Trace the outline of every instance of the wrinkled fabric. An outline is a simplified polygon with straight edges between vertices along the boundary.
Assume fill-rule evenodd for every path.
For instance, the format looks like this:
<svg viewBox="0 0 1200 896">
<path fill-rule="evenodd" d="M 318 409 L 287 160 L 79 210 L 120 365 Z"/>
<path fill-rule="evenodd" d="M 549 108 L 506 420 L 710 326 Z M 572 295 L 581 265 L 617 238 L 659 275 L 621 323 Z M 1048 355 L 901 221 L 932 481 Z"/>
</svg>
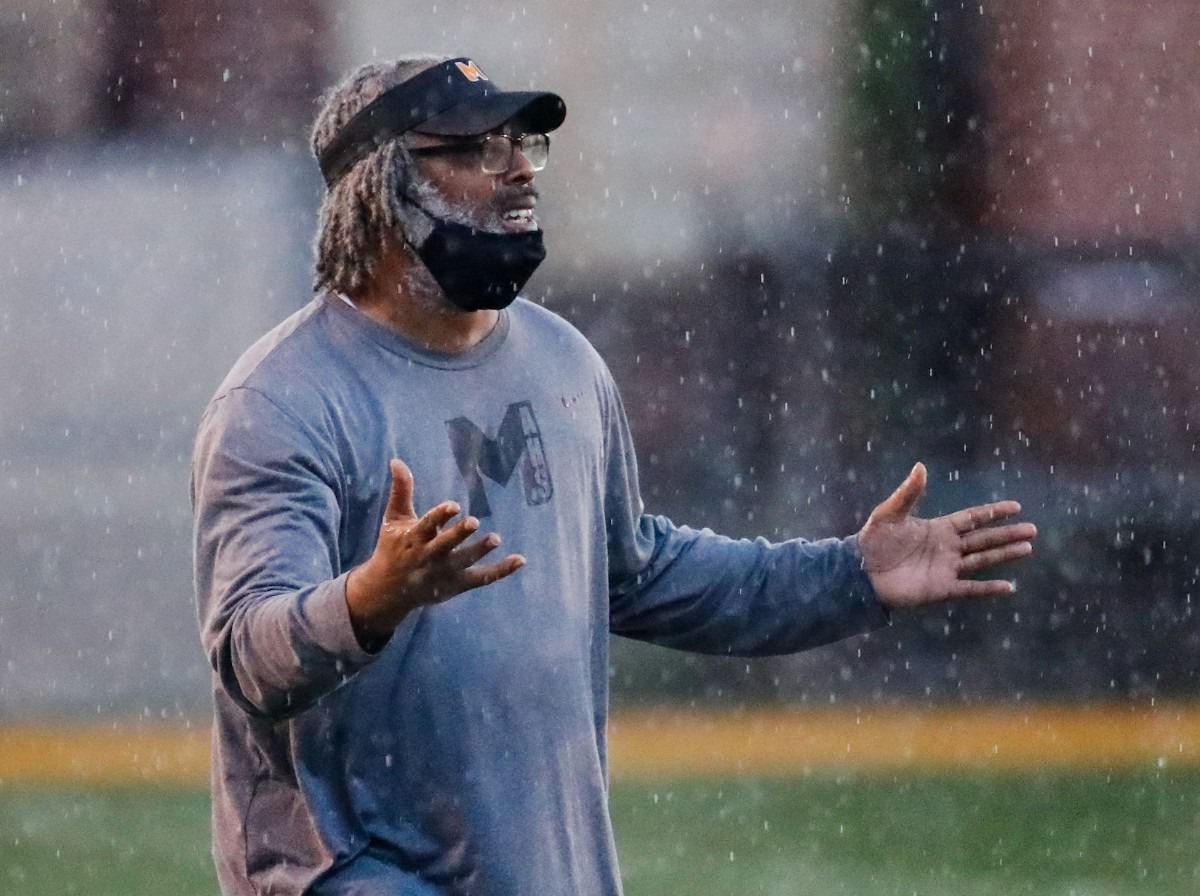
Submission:
<svg viewBox="0 0 1200 896">
<path fill-rule="evenodd" d="M 853 539 L 804 542 L 735 541 L 643 514 L 633 448 L 617 391 L 603 362 L 579 333 L 542 307 L 518 299 L 484 341 L 466 354 L 446 355 L 423 350 L 334 297 L 319 297 L 264 337 L 234 367 L 203 415 L 193 458 L 195 575 L 202 642 L 212 665 L 214 690 L 213 837 L 218 876 L 224 894 L 426 894 L 611 896 L 622 891 L 607 805 L 606 729 L 609 631 L 692 651 L 756 655 L 797 651 L 885 624 Z M 400 456 L 414 472 L 416 512 L 455 499 L 505 540 L 494 556 L 520 552 L 528 565 L 507 579 L 410 614 L 378 654 L 364 652 L 354 637 L 345 601 L 345 575 L 373 550 L 389 490 L 389 458 Z"/>
</svg>

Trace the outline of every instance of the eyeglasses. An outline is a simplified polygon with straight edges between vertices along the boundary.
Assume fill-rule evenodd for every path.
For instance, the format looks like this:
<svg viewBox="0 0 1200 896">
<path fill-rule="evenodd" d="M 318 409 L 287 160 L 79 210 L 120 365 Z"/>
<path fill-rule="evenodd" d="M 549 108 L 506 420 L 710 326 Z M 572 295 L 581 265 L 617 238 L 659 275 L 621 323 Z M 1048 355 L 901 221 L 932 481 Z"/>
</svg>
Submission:
<svg viewBox="0 0 1200 896">
<path fill-rule="evenodd" d="M 514 153 L 518 146 L 534 171 L 541 171 L 547 166 L 549 151 L 549 135 L 542 133 L 513 136 L 501 134 L 488 135 L 482 139 L 423 147 L 410 148 L 409 153 L 415 156 L 429 156 L 480 153 L 482 172 L 490 174 L 504 174 L 513 165 Z"/>
</svg>

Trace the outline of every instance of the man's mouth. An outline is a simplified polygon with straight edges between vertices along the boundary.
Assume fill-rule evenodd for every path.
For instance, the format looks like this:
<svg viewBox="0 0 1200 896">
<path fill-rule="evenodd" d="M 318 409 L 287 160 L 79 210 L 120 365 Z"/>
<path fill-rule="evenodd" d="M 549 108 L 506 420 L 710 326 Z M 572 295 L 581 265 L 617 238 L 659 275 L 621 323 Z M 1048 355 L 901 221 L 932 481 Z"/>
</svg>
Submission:
<svg viewBox="0 0 1200 896">
<path fill-rule="evenodd" d="M 521 207 L 507 210 L 501 217 L 506 232 L 517 233 L 532 231 L 539 229 L 533 207 Z"/>
</svg>

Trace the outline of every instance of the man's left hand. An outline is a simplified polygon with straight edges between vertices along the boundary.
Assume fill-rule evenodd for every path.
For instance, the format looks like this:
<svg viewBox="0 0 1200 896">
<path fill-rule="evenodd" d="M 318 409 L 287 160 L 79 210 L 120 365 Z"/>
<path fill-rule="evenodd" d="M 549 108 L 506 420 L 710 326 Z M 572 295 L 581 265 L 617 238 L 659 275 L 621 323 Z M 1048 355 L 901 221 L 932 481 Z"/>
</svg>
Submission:
<svg viewBox="0 0 1200 896">
<path fill-rule="evenodd" d="M 1002 501 L 968 508 L 934 519 L 922 519 L 911 515 L 925 489 L 927 473 L 923 464 L 918 463 L 897 490 L 874 510 L 858 535 L 858 544 L 869 577 L 882 604 L 889 607 L 909 607 L 954 598 L 996 595 L 1012 592 L 1013 586 L 1008 580 L 979 580 L 963 578 L 994 566 L 1030 555 L 1037 528 L 1032 523 L 993 525 L 1020 512 L 1020 505 L 1014 501 Z"/>
</svg>

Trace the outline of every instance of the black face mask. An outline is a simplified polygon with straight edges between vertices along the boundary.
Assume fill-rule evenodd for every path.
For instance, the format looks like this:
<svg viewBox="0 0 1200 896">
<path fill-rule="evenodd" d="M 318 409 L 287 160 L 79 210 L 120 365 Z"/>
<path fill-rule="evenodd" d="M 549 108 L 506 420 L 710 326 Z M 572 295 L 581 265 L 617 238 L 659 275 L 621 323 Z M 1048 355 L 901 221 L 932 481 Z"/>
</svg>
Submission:
<svg viewBox="0 0 1200 896">
<path fill-rule="evenodd" d="M 465 311 L 500 310 L 510 304 L 546 255 L 541 229 L 514 234 L 485 232 L 460 224 L 436 219 L 433 230 L 417 251 L 418 256 L 452 303 Z"/>
</svg>

